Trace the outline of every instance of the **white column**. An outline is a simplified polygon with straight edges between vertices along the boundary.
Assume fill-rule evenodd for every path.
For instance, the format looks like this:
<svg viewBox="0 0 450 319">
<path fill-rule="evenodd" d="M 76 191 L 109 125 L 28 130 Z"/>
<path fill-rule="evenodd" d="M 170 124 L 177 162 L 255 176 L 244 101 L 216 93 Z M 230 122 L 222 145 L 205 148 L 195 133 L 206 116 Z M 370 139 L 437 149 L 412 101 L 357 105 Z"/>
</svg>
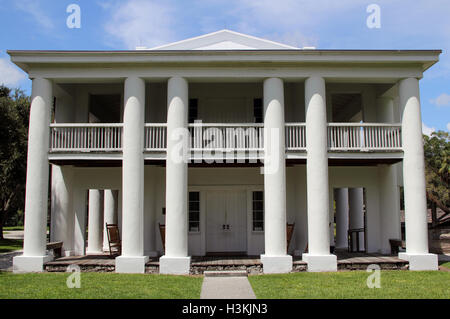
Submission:
<svg viewBox="0 0 450 319">
<path fill-rule="evenodd" d="M 351 188 L 348 190 L 349 198 L 349 229 L 355 229 L 364 228 L 364 205 L 363 188 Z M 357 239 L 359 242 L 359 249 L 363 251 L 365 246 L 364 243 L 364 234 L 359 232 L 359 236 L 353 235 L 353 251 L 357 251 Z"/>
<path fill-rule="evenodd" d="M 73 205 L 75 218 L 74 223 L 74 254 L 78 256 L 83 256 L 86 252 L 86 241 L 87 213 L 86 209 L 87 207 L 87 203 L 88 191 L 84 188 L 73 186 Z"/>
<path fill-rule="evenodd" d="M 339 188 L 335 190 L 336 206 L 336 249 L 348 249 L 348 237 L 349 213 L 348 192 L 348 188 Z"/>
<path fill-rule="evenodd" d="M 89 198 L 88 221 L 88 243 L 87 254 L 101 254 L 103 251 L 103 207 L 104 209 L 103 200 L 103 190 L 91 189 L 89 191 Z"/>
<path fill-rule="evenodd" d="M 433 254 L 429 254 L 428 245 L 427 212 L 424 156 L 422 134 L 422 127 L 419 90 L 419 84 L 417 78 L 407 78 L 399 82 L 400 105 L 402 109 L 402 138 L 404 155 L 403 164 L 404 193 L 405 207 L 406 253 L 400 253 L 398 257 L 409 260 L 409 266 L 411 270 L 438 270 L 437 255 Z"/>
<path fill-rule="evenodd" d="M 156 203 L 156 195 L 155 195 L 157 191 L 156 178 L 158 174 L 156 168 L 152 166 L 147 166 L 145 170 L 145 185 L 146 195 L 144 201 L 144 252 L 146 256 L 153 257 L 157 257 L 158 253 L 156 247 L 156 239 L 159 235 L 159 229 L 156 233 L 156 226 L 155 222 L 156 218 L 156 213 L 155 209 Z"/>
<path fill-rule="evenodd" d="M 167 121 L 167 148 L 166 171 L 166 226 L 165 255 L 160 258 L 160 273 L 165 274 L 188 274 L 190 270 L 190 257 L 188 257 L 188 246 L 187 242 L 188 238 L 187 201 L 187 184 L 188 170 L 186 158 L 184 158 L 183 154 L 188 146 L 187 141 L 188 103 L 188 83 L 184 78 L 178 77 L 169 78 L 167 96 L 168 100 Z"/>
<path fill-rule="evenodd" d="M 380 248 L 381 253 L 388 254 L 391 252 L 389 239 L 401 239 L 400 205 L 399 188 L 397 185 L 397 174 L 394 165 L 378 165 L 379 173 L 379 189 L 380 223 L 380 232 L 381 230 L 380 239 L 381 239 Z"/>
<path fill-rule="evenodd" d="M 400 206 L 400 197 L 399 188 L 397 180 L 397 166 L 391 165 L 379 165 L 379 191 L 380 233 L 380 249 L 381 253 L 387 254 L 391 253 L 389 239 L 401 239 Z M 376 100 L 378 111 L 378 121 L 382 123 L 394 123 L 394 102 L 392 98 L 386 97 L 381 97 Z"/>
<path fill-rule="evenodd" d="M 264 273 L 286 273 L 292 271 L 292 256 L 287 255 L 286 246 L 286 178 L 285 155 L 285 133 L 284 110 L 284 88 L 283 81 L 278 78 L 269 78 L 264 81 L 264 125 L 265 129 L 264 148 L 264 188 L 265 220 L 264 224 L 265 248 L 265 253 L 261 257 Z"/>
<path fill-rule="evenodd" d="M 144 256 L 143 239 L 144 173 L 144 159 L 143 155 L 144 143 L 145 94 L 145 81 L 137 77 L 130 77 L 125 80 L 124 91 L 125 104 L 124 109 L 123 155 L 122 188 L 123 194 L 122 211 L 122 256 L 116 257 L 116 272 L 125 273 L 145 273 L 145 264 L 148 260 L 148 257 Z"/>
<path fill-rule="evenodd" d="M 328 155 L 327 152 L 327 124 L 325 80 L 320 77 L 314 76 L 309 78 L 305 82 L 306 133 L 307 159 L 307 192 L 308 214 L 308 244 L 309 252 L 302 255 L 302 259 L 308 263 L 308 271 L 337 271 L 337 260 L 335 255 L 330 254 L 329 209 Z"/>
<path fill-rule="evenodd" d="M 63 253 L 66 257 L 74 254 L 73 248 L 74 240 L 74 224 L 75 218 L 73 206 L 73 194 L 72 190 L 73 176 L 73 166 L 64 166 L 52 165 L 51 201 L 51 214 L 50 241 L 54 242 L 59 241 L 63 241 Z"/>
<path fill-rule="evenodd" d="M 118 190 L 105 189 L 104 192 L 104 209 L 103 232 L 104 233 L 103 240 L 103 251 L 109 251 L 108 235 L 106 228 L 106 223 L 111 224 L 117 224 L 118 216 L 117 212 L 118 202 Z"/>
<path fill-rule="evenodd" d="M 52 82 L 46 79 L 41 78 L 37 78 L 32 80 L 32 93 L 29 126 L 26 188 L 25 207 L 24 250 L 23 255 L 15 257 L 13 261 L 13 267 L 15 272 L 30 272 L 43 270 L 43 265 L 49 258 L 46 254 L 46 237 L 49 171 L 48 155 L 49 141 L 50 110 L 53 103 Z"/>
</svg>

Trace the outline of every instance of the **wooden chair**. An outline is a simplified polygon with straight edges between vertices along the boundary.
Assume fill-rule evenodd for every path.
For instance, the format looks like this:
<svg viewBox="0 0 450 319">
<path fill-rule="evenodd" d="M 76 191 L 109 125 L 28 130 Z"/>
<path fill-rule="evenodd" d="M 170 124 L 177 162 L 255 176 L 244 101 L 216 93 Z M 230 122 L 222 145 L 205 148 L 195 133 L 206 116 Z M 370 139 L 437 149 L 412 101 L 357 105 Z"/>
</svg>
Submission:
<svg viewBox="0 0 450 319">
<path fill-rule="evenodd" d="M 62 256 L 62 252 L 63 242 L 61 241 L 57 242 L 50 242 L 46 244 L 46 249 L 49 250 L 53 250 L 54 257 L 58 258 Z"/>
<path fill-rule="evenodd" d="M 164 252 L 165 250 L 165 225 L 159 223 L 159 227 L 160 233 L 163 249 Z"/>
<path fill-rule="evenodd" d="M 110 224 L 106 223 L 106 228 L 108 237 L 109 247 L 110 256 L 116 256 L 121 255 L 121 242 L 118 225 L 116 224 Z"/>
<path fill-rule="evenodd" d="M 398 255 L 400 248 L 406 249 L 405 248 L 405 243 L 400 239 L 389 239 L 389 241 L 391 248 L 391 255 Z"/>
<path fill-rule="evenodd" d="M 287 249 L 288 251 L 289 247 L 292 237 L 295 225 L 295 223 L 291 224 L 289 224 L 288 222 L 286 231 L 287 237 Z"/>
</svg>

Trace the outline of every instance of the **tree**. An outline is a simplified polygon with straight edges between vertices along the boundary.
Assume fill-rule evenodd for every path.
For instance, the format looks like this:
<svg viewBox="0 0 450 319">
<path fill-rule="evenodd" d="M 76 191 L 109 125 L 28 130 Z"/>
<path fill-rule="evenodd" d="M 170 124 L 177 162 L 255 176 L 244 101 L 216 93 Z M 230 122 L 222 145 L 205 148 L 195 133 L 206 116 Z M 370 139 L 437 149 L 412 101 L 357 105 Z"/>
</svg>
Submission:
<svg viewBox="0 0 450 319">
<path fill-rule="evenodd" d="M 446 215 L 450 213 L 449 177 L 450 167 L 449 159 L 450 153 L 450 137 L 448 132 L 438 131 L 439 132 L 434 132 L 429 136 L 424 135 L 424 147 L 426 179 L 427 185 L 427 198 L 432 204 L 432 208 L 436 206 L 438 207 L 446 213 Z"/>
<path fill-rule="evenodd" d="M 27 154 L 27 145 L 30 99 L 23 91 L 17 89 L 12 92 L 12 90 L 0 84 L 0 239 L 3 239 L 3 227 L 8 217 L 17 214 L 19 209 L 23 211 L 24 206 Z"/>
</svg>

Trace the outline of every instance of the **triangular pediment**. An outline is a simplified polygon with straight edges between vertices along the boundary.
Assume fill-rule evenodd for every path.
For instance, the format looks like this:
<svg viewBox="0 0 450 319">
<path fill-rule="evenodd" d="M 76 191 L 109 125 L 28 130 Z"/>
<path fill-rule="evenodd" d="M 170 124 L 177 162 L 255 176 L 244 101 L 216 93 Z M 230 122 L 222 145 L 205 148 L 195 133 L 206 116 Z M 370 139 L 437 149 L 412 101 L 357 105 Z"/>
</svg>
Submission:
<svg viewBox="0 0 450 319">
<path fill-rule="evenodd" d="M 196 37 L 152 48 L 149 50 L 277 50 L 284 49 L 289 50 L 298 48 L 284 44 L 236 32 L 228 30 L 221 30 L 219 31 Z"/>
</svg>

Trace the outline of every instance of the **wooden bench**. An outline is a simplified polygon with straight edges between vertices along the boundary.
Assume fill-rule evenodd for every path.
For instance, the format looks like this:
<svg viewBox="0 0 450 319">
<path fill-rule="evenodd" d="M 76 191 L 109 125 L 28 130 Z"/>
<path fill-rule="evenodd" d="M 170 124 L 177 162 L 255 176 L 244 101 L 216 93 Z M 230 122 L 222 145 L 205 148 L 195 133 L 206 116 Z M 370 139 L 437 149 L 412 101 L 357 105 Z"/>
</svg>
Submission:
<svg viewBox="0 0 450 319">
<path fill-rule="evenodd" d="M 405 243 L 400 239 L 389 239 L 389 241 L 391 248 L 391 254 L 393 255 L 397 255 L 399 252 L 399 248 L 401 248 L 405 249 Z"/>
<path fill-rule="evenodd" d="M 62 252 L 63 242 L 50 242 L 46 244 L 46 249 L 49 250 L 53 250 L 53 253 L 55 257 L 60 257 L 62 256 Z"/>
</svg>

